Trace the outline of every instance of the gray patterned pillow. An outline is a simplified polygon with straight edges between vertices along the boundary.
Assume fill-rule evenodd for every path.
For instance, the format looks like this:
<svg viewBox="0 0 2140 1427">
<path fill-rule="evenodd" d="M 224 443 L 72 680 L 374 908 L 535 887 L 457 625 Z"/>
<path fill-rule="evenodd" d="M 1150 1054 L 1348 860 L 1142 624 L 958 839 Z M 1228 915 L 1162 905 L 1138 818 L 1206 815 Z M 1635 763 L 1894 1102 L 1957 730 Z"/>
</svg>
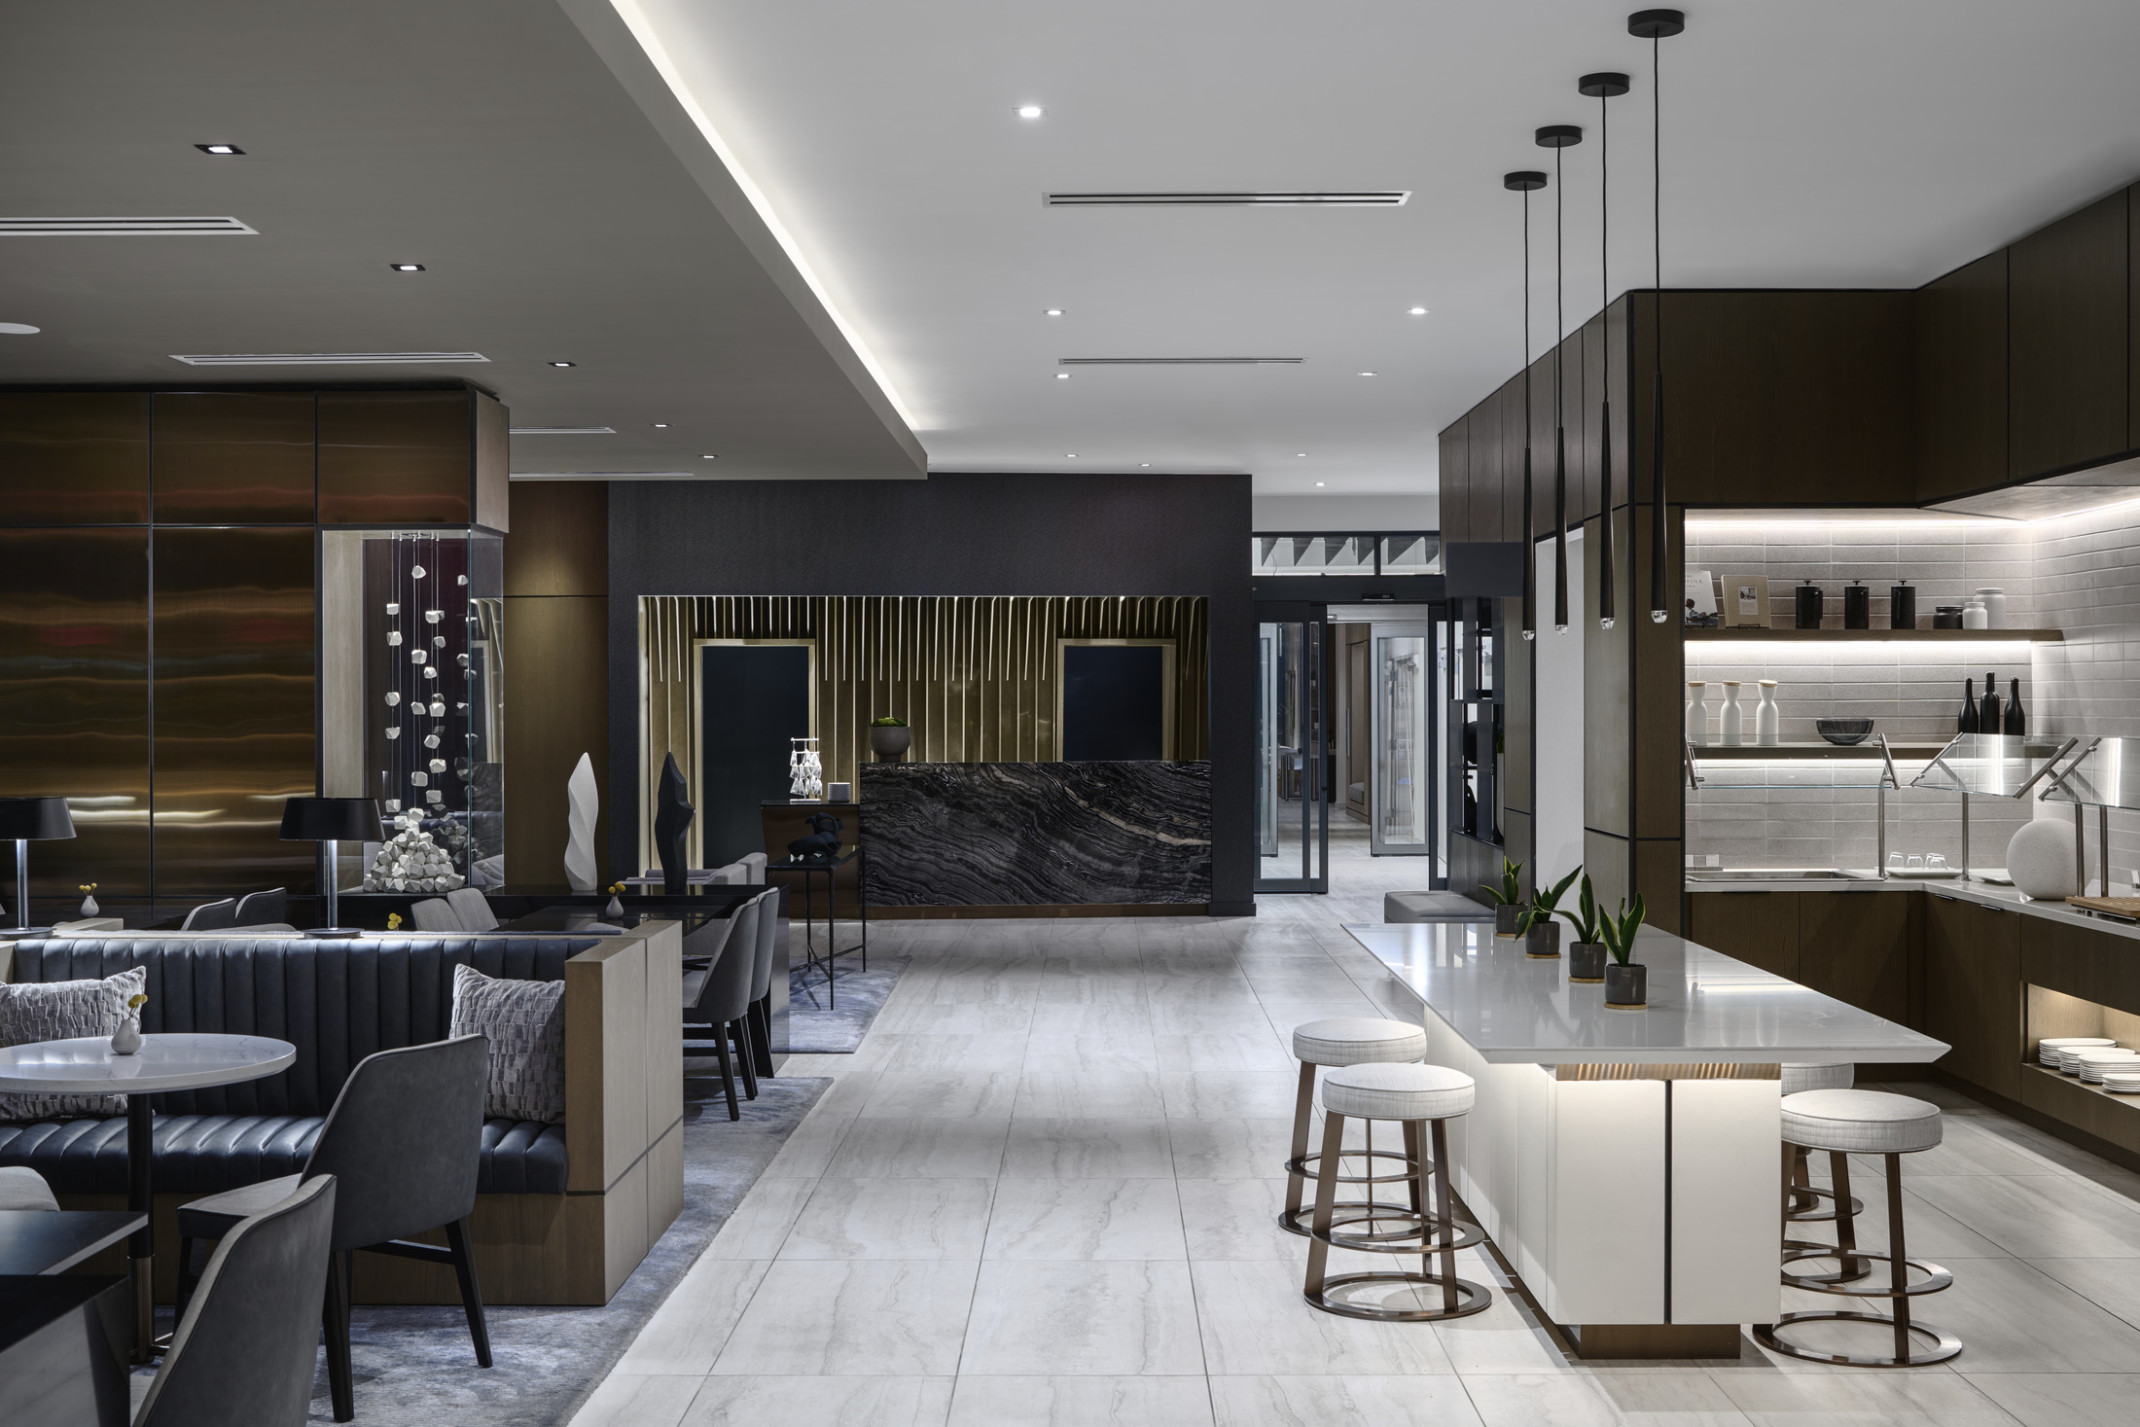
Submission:
<svg viewBox="0 0 2140 1427">
<path fill-rule="evenodd" d="M 0 983 L 0 1048 L 43 1041 L 112 1035 L 123 1021 L 132 997 L 145 991 L 146 968 L 135 968 L 106 978 L 57 982 Z M 124 1095 L 69 1094 L 65 1095 L 0 1094 L 0 1121 L 42 1120 L 123 1115 L 128 1107 Z"/>
<path fill-rule="evenodd" d="M 485 1111 L 486 1117 L 562 1124 L 565 1114 L 563 981 L 496 980 L 464 964 L 456 967 L 450 1035 L 483 1034 L 490 1039 Z"/>
</svg>

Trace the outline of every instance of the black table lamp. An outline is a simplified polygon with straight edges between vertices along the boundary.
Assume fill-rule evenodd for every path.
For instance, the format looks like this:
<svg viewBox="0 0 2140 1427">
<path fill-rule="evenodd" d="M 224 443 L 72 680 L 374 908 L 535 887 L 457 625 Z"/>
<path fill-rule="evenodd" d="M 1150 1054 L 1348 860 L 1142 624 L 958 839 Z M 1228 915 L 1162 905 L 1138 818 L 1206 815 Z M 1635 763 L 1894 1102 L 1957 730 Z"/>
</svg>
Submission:
<svg viewBox="0 0 2140 1427">
<path fill-rule="evenodd" d="M 0 798 L 0 839 L 13 839 L 16 851 L 17 930 L 29 928 L 29 896 L 27 882 L 27 842 L 33 840 L 72 839 L 76 833 L 66 801 L 62 796 Z"/>
<path fill-rule="evenodd" d="M 328 925 L 312 934 L 356 935 L 358 929 L 340 927 L 338 917 L 338 843 L 342 840 L 378 840 L 381 832 L 381 815 L 376 799 L 300 796 L 287 798 L 280 833 L 282 840 L 307 840 L 326 843 L 326 908 Z"/>
</svg>

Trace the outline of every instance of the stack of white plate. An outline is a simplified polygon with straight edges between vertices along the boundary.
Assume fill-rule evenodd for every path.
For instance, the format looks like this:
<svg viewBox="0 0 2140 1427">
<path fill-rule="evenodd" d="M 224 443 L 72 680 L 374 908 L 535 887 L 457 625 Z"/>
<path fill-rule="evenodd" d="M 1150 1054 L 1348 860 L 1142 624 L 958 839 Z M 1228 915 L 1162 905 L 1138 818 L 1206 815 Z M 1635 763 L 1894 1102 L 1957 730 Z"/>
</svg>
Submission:
<svg viewBox="0 0 2140 1427">
<path fill-rule="evenodd" d="M 2063 1037 L 2042 1039 L 2039 1043 L 2039 1063 L 2053 1069 L 2062 1069 L 2060 1051 L 2069 1048 L 2076 1050 L 2084 1049 L 2107 1048 L 2115 1046 L 2115 1040 L 2102 1037 Z"/>
<path fill-rule="evenodd" d="M 2140 1071 L 2140 1051 L 2114 1047 L 2081 1051 L 2076 1058 L 2078 1063 L 2077 1073 L 2084 1082 L 2101 1084 L 2106 1071 Z"/>
<path fill-rule="evenodd" d="M 2108 1092 L 2120 1094 L 2140 1094 L 2140 1068 L 2128 1070 L 2111 1070 L 2104 1072 L 2102 1084 Z"/>
<path fill-rule="evenodd" d="M 2115 1041 L 2102 1045 L 2083 1046 L 2075 1045 L 2061 1046 L 2057 1048 L 2058 1069 L 2065 1075 L 2073 1076 L 2078 1075 L 2080 1066 L 2079 1057 L 2088 1052 L 2117 1048 Z"/>
</svg>

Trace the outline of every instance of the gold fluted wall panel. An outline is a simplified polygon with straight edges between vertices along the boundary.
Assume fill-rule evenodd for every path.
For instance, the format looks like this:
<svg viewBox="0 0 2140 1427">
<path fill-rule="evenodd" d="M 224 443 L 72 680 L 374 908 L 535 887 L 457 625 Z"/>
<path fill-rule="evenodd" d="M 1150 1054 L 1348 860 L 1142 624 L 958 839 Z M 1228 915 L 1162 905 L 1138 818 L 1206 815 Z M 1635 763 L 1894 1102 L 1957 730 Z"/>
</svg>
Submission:
<svg viewBox="0 0 2140 1427">
<path fill-rule="evenodd" d="M 652 596 L 640 599 L 642 865 L 653 865 L 651 818 L 664 754 L 674 753 L 690 787 L 697 788 L 693 733 L 699 722 L 696 645 L 704 640 L 807 640 L 816 642 L 818 728 L 825 782 L 855 782 L 859 764 L 868 761 L 867 724 L 878 716 L 907 718 L 914 736 L 907 760 L 938 762 L 1048 761 L 1056 758 L 1056 647 L 1064 639 L 1167 639 L 1175 642 L 1174 758 L 1194 761 L 1208 757 L 1208 601 L 1202 597 L 1072 597 L 1052 596 L 718 597 Z M 694 823 L 689 850 L 693 865 L 704 865 Z"/>
</svg>

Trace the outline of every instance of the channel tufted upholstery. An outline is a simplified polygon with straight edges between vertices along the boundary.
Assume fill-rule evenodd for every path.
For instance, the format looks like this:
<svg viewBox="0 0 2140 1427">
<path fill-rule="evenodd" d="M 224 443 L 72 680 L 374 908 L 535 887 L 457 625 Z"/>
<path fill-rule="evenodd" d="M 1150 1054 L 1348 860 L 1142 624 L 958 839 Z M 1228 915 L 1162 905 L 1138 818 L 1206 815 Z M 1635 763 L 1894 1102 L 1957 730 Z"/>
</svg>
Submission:
<svg viewBox="0 0 2140 1427">
<path fill-rule="evenodd" d="M 13 949 L 13 981 L 53 981 L 98 978 L 136 965 L 147 967 L 144 1032 L 192 1031 L 254 1034 L 288 1040 L 297 1047 L 297 1064 L 279 1076 L 237 1085 L 157 1096 L 154 1135 L 157 1188 L 176 1193 L 212 1193 L 302 1171 L 326 1114 L 354 1065 L 375 1051 L 444 1039 L 449 1031 L 454 967 L 465 963 L 494 978 L 563 980 L 565 962 L 599 938 L 494 936 L 361 937 L 334 941 L 285 937 L 73 937 L 19 941 Z M 59 1193 L 119 1193 L 125 1190 L 125 1121 L 111 1118 L 0 1124 L 0 1164 L 35 1168 Z M 564 1193 L 566 1180 L 565 1126 L 494 1120 L 485 1123 L 478 1193 Z"/>
</svg>

